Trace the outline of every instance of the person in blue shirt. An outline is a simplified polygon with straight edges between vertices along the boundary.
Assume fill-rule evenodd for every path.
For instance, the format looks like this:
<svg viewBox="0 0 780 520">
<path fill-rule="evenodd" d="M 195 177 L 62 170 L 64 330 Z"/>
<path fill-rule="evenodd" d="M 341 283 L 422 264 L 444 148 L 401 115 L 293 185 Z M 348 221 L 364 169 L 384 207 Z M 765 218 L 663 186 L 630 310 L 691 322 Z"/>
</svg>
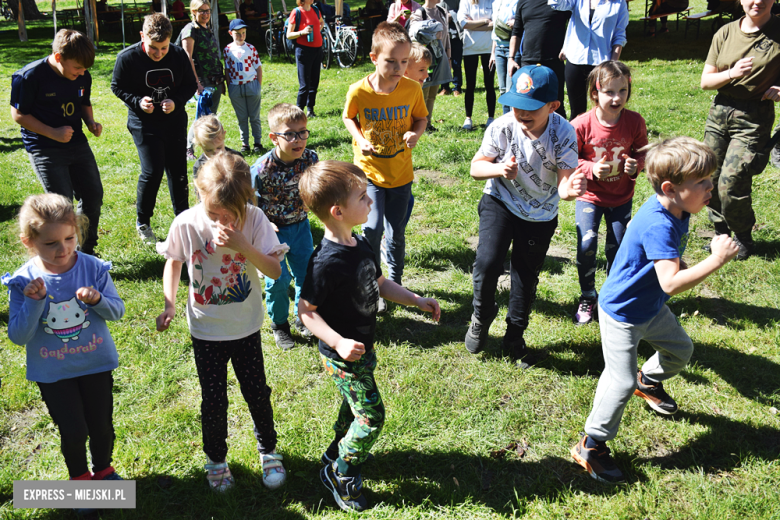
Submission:
<svg viewBox="0 0 780 520">
<path fill-rule="evenodd" d="M 548 5 L 556 11 L 572 11 L 560 59 L 566 61 L 564 72 L 567 92 L 569 99 L 571 120 L 587 110 L 587 99 L 588 76 L 595 67 L 605 61 L 618 61 L 623 48 L 627 42 L 626 34 L 629 18 L 627 2 L 622 0 L 548 0 Z"/>
<path fill-rule="evenodd" d="M 52 45 L 52 54 L 29 64 L 13 74 L 10 104 L 12 119 L 21 126 L 22 139 L 34 171 L 47 193 L 56 193 L 79 201 L 79 210 L 89 218 L 90 225 L 86 239 L 81 245 L 81 251 L 92 255 L 98 239 L 98 228 L 103 198 L 103 188 L 95 158 L 82 128 L 82 121 L 96 138 L 102 134 L 102 125 L 95 121 L 90 98 L 92 81 L 88 69 L 94 64 L 95 48 L 84 34 L 74 30 L 62 29 L 56 35 Z"/>
<path fill-rule="evenodd" d="M 19 212 L 20 238 L 32 258 L 12 275 L 5 274 L 1 282 L 9 288 L 10 304 L 8 335 L 12 342 L 26 347 L 27 379 L 37 383 L 52 419 L 60 430 L 61 448 L 71 480 L 121 480 L 111 465 L 114 440 L 112 391 L 113 383 L 112 371 L 118 367 L 118 354 L 106 322 L 120 319 L 126 310 L 109 274 L 111 264 L 75 250 L 88 224 L 85 215 L 77 215 L 70 200 L 58 194 L 42 194 L 28 197 Z M 89 470 L 85 448 L 88 437 L 93 471 Z"/>
<path fill-rule="evenodd" d="M 727 235 L 716 235 L 711 242 L 711 256 L 689 269 L 682 259 L 688 240 L 690 215 L 702 211 L 712 197 L 713 184 L 711 177 L 718 161 L 712 149 L 689 137 L 678 137 L 645 146 L 647 175 L 656 193 L 643 204 L 628 228 L 599 298 L 599 317 L 605 368 L 599 380 L 591 412 L 585 424 L 585 434 L 571 450 L 572 457 L 597 480 L 609 483 L 624 482 L 624 476 L 614 463 L 606 444 L 616 436 L 624 410 L 632 394 L 645 399 L 654 411 L 667 415 L 676 413 L 678 405 L 664 389 L 663 382 L 679 373 L 687 364 L 693 352 L 693 343 L 666 303 L 668 299 L 697 285 L 737 255 L 739 246 Z M 648 342 L 656 351 L 637 373 L 637 347 L 641 339 Z"/>
</svg>

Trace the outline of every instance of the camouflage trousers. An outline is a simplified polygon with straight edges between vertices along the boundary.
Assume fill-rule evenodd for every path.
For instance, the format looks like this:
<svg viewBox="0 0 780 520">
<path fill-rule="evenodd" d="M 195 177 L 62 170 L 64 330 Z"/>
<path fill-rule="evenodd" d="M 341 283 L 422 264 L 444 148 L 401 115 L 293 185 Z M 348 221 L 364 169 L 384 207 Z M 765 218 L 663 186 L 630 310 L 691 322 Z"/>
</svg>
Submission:
<svg viewBox="0 0 780 520">
<path fill-rule="evenodd" d="M 752 177 L 761 173 L 768 163 L 768 151 L 764 149 L 770 138 L 770 134 L 774 119 L 774 104 L 771 100 L 761 101 L 751 101 L 737 100 L 721 95 L 717 95 L 710 109 L 705 128 L 704 143 L 712 148 L 716 155 L 718 166 L 713 175 L 712 181 L 715 187 L 709 205 L 709 217 L 718 230 L 726 231 L 726 225 L 733 233 L 746 233 L 751 231 L 756 220 L 752 205 Z"/>
<path fill-rule="evenodd" d="M 343 397 L 336 422 L 333 427 L 337 438 L 341 437 L 339 444 L 339 471 L 343 473 L 353 473 L 342 466 L 342 460 L 347 466 L 358 467 L 365 462 L 371 448 L 379 436 L 385 422 L 385 411 L 383 402 L 374 378 L 374 373 L 377 363 L 375 350 L 371 350 L 354 362 L 333 359 L 320 355 L 326 371 L 332 378 Z"/>
</svg>

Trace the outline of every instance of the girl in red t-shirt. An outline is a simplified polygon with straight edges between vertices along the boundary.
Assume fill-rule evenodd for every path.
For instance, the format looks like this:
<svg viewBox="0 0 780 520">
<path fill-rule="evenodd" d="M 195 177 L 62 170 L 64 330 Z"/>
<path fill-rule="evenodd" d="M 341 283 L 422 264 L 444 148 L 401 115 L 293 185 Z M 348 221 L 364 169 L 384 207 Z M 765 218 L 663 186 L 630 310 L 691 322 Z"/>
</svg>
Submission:
<svg viewBox="0 0 780 520">
<path fill-rule="evenodd" d="M 321 31 L 324 23 L 321 14 L 317 8 L 313 6 L 313 0 L 297 0 L 298 7 L 291 12 L 287 29 L 287 38 L 295 41 L 295 53 L 299 84 L 299 89 L 296 105 L 303 110 L 306 109 L 307 118 L 315 118 L 314 109 L 319 83 L 323 57 L 322 43 L 323 44 Z"/>
<path fill-rule="evenodd" d="M 574 320 L 576 324 L 583 325 L 592 322 L 598 298 L 595 286 L 596 256 L 598 245 L 598 230 L 603 215 L 607 225 L 605 252 L 609 271 L 630 220 L 635 179 L 644 166 L 645 153 L 639 151 L 648 143 L 645 121 L 639 113 L 624 109 L 631 95 L 631 71 L 626 65 L 618 61 L 606 61 L 596 67 L 589 75 L 589 92 L 594 108 L 571 121 L 577 133 L 579 156 L 578 166 L 587 177 L 588 185 L 586 193 L 575 201 L 575 213 L 577 236 L 577 263 L 581 294 Z"/>
</svg>

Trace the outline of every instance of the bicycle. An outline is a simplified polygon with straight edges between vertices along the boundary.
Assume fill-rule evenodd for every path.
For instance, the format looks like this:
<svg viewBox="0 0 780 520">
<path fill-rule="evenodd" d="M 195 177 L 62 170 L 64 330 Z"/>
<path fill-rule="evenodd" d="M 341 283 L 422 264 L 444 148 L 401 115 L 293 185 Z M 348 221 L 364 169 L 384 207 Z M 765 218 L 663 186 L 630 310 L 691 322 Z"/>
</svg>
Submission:
<svg viewBox="0 0 780 520">
<path fill-rule="evenodd" d="M 14 16 L 9 4 L 7 0 L 0 5 L 0 13 L 4 17 L 6 21 L 10 21 L 14 20 Z"/>
<path fill-rule="evenodd" d="M 269 59 L 273 59 L 274 54 L 279 55 L 284 55 L 289 63 L 294 63 L 295 59 L 294 51 L 291 51 L 288 45 L 288 41 L 286 35 L 286 27 L 285 25 L 286 17 L 282 12 L 278 12 L 276 16 L 269 16 L 269 24 L 265 34 L 265 43 Z M 274 19 L 278 20 L 275 23 Z"/>
<path fill-rule="evenodd" d="M 323 68 L 330 68 L 333 55 L 335 55 L 338 62 L 341 68 L 349 68 L 355 63 L 359 50 L 359 39 L 356 26 L 344 25 L 341 16 L 336 16 L 334 21 L 335 31 L 335 39 L 327 21 L 322 29 L 323 47 Z"/>
</svg>

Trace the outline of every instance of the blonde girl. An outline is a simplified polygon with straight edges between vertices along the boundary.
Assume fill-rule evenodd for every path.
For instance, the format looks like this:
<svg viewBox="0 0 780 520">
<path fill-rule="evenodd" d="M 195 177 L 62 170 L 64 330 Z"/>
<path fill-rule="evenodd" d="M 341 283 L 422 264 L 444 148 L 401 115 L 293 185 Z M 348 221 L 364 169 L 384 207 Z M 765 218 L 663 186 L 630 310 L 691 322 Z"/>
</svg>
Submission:
<svg viewBox="0 0 780 520">
<path fill-rule="evenodd" d="M 223 492 L 235 483 L 227 463 L 227 362 L 231 361 L 254 423 L 254 432 L 263 468 L 263 483 L 272 490 L 281 486 L 286 478 L 281 455 L 276 453 L 277 438 L 270 399 L 271 390 L 266 383 L 260 333 L 263 318 L 262 289 L 258 274 L 275 279 L 281 275 L 279 252 L 283 250 L 267 217 L 252 202 L 254 198 L 248 165 L 241 157 L 223 152 L 216 155 L 204 164 L 195 182 L 202 203 L 178 215 L 173 221 L 167 240 L 157 246 L 158 252 L 167 258 L 163 278 L 165 309 L 156 319 L 158 331 L 167 330 L 175 316 L 175 302 L 182 266 L 186 262 L 190 281 L 186 313 L 202 395 L 201 409 L 203 448 L 207 458 L 206 468 L 209 485 L 213 490 Z"/>
<path fill-rule="evenodd" d="M 109 274 L 110 263 L 77 251 L 88 225 L 88 219 L 74 211 L 71 201 L 58 194 L 28 196 L 19 212 L 20 240 L 32 258 L 12 275 L 6 274 L 1 281 L 9 288 L 10 304 L 8 336 L 13 343 L 26 346 L 27 355 L 27 379 L 36 382 L 52 419 L 59 429 L 62 449 L 70 480 L 122 480 L 111 465 L 114 440 L 112 387 L 113 383 L 112 371 L 118 367 L 117 350 L 105 321 L 121 319 L 125 309 Z M 85 447 L 88 439 L 93 470 L 89 469 Z"/>
<path fill-rule="evenodd" d="M 197 119 L 193 126 L 193 144 L 200 147 L 202 151 L 201 155 L 193 165 L 193 179 L 197 178 L 200 168 L 211 158 L 223 151 L 243 157 L 240 153 L 225 146 L 225 140 L 226 132 L 218 118 L 214 115 L 207 115 Z"/>
</svg>

